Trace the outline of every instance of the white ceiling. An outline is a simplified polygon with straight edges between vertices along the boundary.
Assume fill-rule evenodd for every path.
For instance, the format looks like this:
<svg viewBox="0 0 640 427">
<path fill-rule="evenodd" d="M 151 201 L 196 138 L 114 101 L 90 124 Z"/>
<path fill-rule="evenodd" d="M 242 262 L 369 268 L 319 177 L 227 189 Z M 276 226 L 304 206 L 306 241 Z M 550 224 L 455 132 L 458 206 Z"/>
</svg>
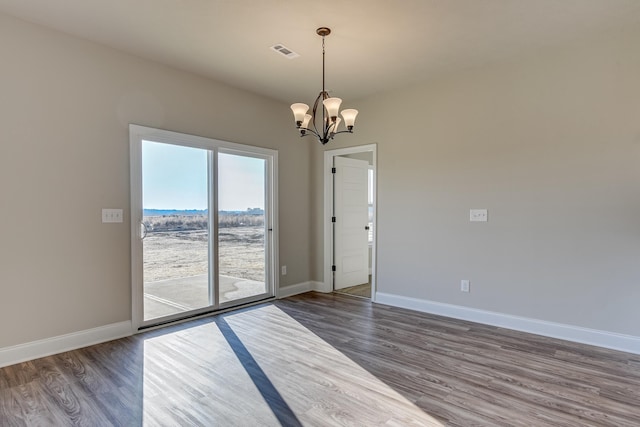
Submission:
<svg viewBox="0 0 640 427">
<path fill-rule="evenodd" d="M 321 88 L 321 38 L 314 33 L 318 26 L 329 26 L 333 33 L 326 39 L 327 69 L 327 89 L 346 100 L 409 84 L 459 68 L 472 66 L 547 46 L 567 43 L 612 29 L 640 25 L 640 0 L 266 0 L 0 0 L 0 11 L 143 57 L 216 79 L 225 83 L 287 102 L 312 102 Z M 290 60 L 273 52 L 268 47 L 280 42 L 300 54 L 299 58 Z"/>
</svg>

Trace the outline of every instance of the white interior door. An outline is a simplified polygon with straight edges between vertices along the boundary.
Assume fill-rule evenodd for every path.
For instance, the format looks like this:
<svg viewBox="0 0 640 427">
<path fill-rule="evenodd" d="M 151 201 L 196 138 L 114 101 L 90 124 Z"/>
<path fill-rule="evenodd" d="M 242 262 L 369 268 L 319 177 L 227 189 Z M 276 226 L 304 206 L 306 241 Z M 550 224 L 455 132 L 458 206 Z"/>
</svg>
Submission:
<svg viewBox="0 0 640 427">
<path fill-rule="evenodd" d="M 369 165 L 367 161 L 335 156 L 334 163 L 335 170 L 334 177 L 334 263 L 335 267 L 334 280 L 334 289 L 342 289 L 348 287 L 367 283 L 369 266 L 368 255 L 368 173 Z"/>
</svg>

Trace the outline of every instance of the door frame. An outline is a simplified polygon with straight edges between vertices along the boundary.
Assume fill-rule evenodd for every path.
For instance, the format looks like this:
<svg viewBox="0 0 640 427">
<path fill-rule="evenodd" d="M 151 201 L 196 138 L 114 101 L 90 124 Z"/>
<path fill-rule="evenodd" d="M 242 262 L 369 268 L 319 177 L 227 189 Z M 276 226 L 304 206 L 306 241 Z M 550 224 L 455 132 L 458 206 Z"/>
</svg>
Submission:
<svg viewBox="0 0 640 427">
<path fill-rule="evenodd" d="M 265 248 L 266 264 L 265 278 L 268 282 L 267 293 L 274 299 L 276 290 L 279 289 L 279 275 L 277 274 L 279 262 L 278 221 L 278 151 L 270 149 L 159 129 L 133 124 L 129 124 L 130 159 L 130 199 L 131 273 L 131 291 L 132 325 L 134 333 L 150 328 L 144 320 L 143 293 L 143 274 L 142 243 L 140 225 L 143 213 L 142 204 L 142 154 L 141 150 L 142 140 L 147 140 L 211 150 L 213 162 L 213 172 L 217 177 L 217 164 L 216 160 L 218 152 L 244 154 L 267 159 L 265 173 L 265 195 L 266 199 L 265 212 L 270 210 L 269 223 L 264 225 L 270 234 L 268 247 Z M 193 317 L 231 309 L 227 304 L 220 306 L 219 299 L 214 296 L 214 305 L 190 312 L 189 317 Z M 217 203 L 210 199 L 209 209 L 214 208 L 212 217 L 217 225 L 218 218 Z M 177 314 L 162 319 L 161 324 L 181 320 L 184 316 Z M 210 274 L 215 274 L 215 282 L 217 286 L 217 254 L 214 254 L 215 271 L 210 270 Z M 209 192 L 217 199 L 217 185 Z M 237 300 L 239 305 L 252 303 L 254 301 Z M 214 238 L 215 248 L 217 253 L 217 234 Z"/>
<path fill-rule="evenodd" d="M 365 152 L 372 152 L 373 184 L 373 233 L 371 271 L 371 301 L 376 302 L 377 276 L 377 173 L 377 144 L 370 144 L 337 149 L 328 150 L 324 151 L 324 205 L 323 224 L 324 258 L 322 292 L 333 292 L 333 273 L 332 269 L 334 252 L 333 225 L 331 221 L 333 214 L 334 194 L 332 169 L 334 162 L 334 157 Z"/>
</svg>

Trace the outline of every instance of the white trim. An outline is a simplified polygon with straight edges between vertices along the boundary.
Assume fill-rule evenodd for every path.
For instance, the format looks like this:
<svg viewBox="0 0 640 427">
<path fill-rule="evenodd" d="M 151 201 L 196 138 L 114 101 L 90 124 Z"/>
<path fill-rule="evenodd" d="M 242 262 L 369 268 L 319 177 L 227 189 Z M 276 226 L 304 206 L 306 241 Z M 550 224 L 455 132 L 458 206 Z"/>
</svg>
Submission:
<svg viewBox="0 0 640 427">
<path fill-rule="evenodd" d="M 280 299 L 303 293 L 311 291 L 318 291 L 322 292 L 322 287 L 323 283 L 314 281 L 309 281 L 286 286 L 278 289 L 277 298 Z"/>
<path fill-rule="evenodd" d="M 333 157 L 364 152 L 372 152 L 372 168 L 374 172 L 373 187 L 373 228 L 371 286 L 371 301 L 376 302 L 377 274 L 377 261 L 376 257 L 377 249 L 377 183 L 378 179 L 377 174 L 377 144 L 364 145 L 324 151 L 324 214 L 323 218 L 324 248 L 324 256 L 323 281 L 317 291 L 329 293 L 333 291 L 333 274 L 331 269 L 333 254 L 333 240 L 331 218 L 333 210 L 333 190 L 331 169 L 333 166 Z"/>
<path fill-rule="evenodd" d="M 131 321 L 125 321 L 99 327 L 58 336 L 17 345 L 0 349 L 0 368 L 27 361 L 59 353 L 93 345 L 129 336 L 132 336 L 132 325 Z"/>
<path fill-rule="evenodd" d="M 385 293 L 377 293 L 377 302 L 384 304 L 469 321 L 555 338 L 617 350 L 636 354 L 640 354 L 640 337 L 615 333 L 529 318 L 454 305 Z"/>
<path fill-rule="evenodd" d="M 279 236 L 280 232 L 279 225 L 279 183 L 278 179 L 279 171 L 278 157 L 279 152 L 275 150 L 271 152 L 271 161 L 267 161 L 267 168 L 266 172 L 270 178 L 265 180 L 269 193 L 266 198 L 268 205 L 265 209 L 269 208 L 270 214 L 269 218 L 271 231 L 269 239 L 270 245 L 267 266 L 271 280 L 271 286 L 270 293 L 275 297 L 279 288 L 279 267 L 280 263 L 279 256 Z"/>
<path fill-rule="evenodd" d="M 237 151 L 241 153 L 247 153 L 260 154 L 264 156 L 270 156 L 277 152 L 277 150 L 245 144 L 236 143 L 212 138 L 154 128 L 133 124 L 129 124 L 130 140 L 136 140 L 140 139 L 186 146 L 208 150 L 216 149 L 220 148 L 231 151 Z"/>
<path fill-rule="evenodd" d="M 142 242 L 141 229 L 142 225 L 143 213 L 141 201 L 142 199 L 142 169 L 140 165 L 142 164 L 142 146 L 140 140 L 140 136 L 133 132 L 137 128 L 130 124 L 130 210 L 129 214 L 131 230 L 131 240 L 130 244 L 131 256 L 131 291 L 132 313 L 132 327 L 136 329 L 143 322 L 143 290 L 138 284 L 143 283 L 143 275 Z"/>
</svg>

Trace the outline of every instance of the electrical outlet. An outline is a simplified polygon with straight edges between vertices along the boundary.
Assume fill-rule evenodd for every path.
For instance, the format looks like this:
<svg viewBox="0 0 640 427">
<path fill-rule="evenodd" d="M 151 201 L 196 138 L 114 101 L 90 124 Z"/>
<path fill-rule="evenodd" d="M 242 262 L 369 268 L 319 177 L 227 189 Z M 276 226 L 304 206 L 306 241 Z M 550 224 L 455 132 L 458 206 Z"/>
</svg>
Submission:
<svg viewBox="0 0 640 427">
<path fill-rule="evenodd" d="M 288 275 L 287 274 L 287 266 L 285 265 L 284 264 L 281 268 L 281 274 L 284 276 Z"/>
<path fill-rule="evenodd" d="M 470 292 L 470 281 L 468 280 L 461 280 L 461 284 L 460 289 L 462 292 L 466 292 L 466 293 Z"/>
</svg>

